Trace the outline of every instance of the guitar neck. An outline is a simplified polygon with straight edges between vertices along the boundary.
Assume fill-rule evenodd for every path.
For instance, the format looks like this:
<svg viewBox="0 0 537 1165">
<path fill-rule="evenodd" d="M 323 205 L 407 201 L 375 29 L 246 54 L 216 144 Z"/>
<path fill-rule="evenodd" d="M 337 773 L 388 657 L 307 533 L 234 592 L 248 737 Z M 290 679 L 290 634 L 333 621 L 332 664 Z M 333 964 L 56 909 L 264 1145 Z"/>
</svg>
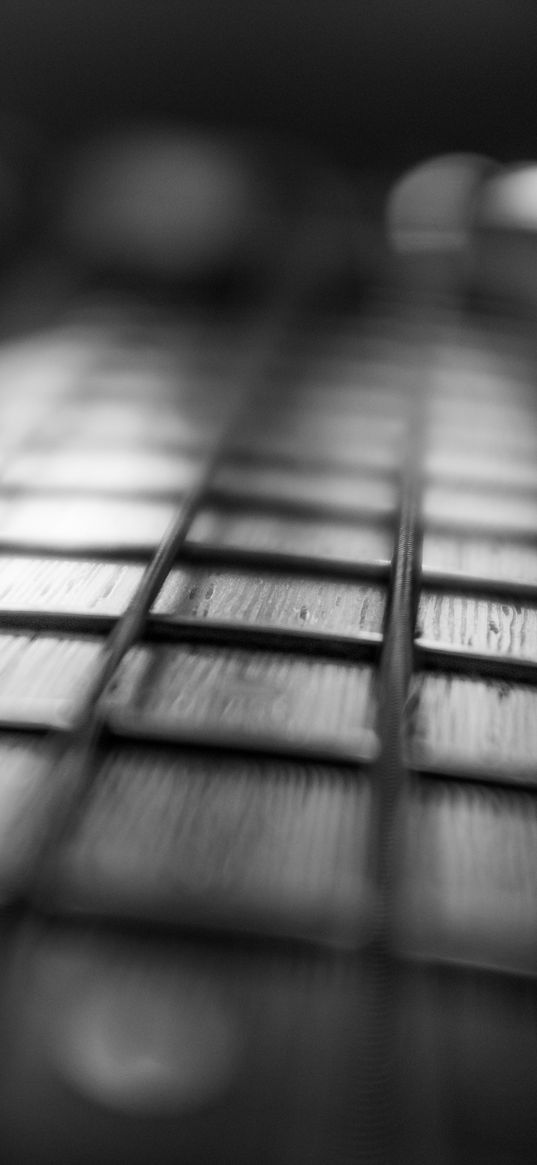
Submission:
<svg viewBox="0 0 537 1165">
<path fill-rule="evenodd" d="M 124 296 L 95 310 L 87 301 L 31 337 L 5 343 L 1 355 L 0 573 L 0 752 L 3 760 L 0 883 L 5 913 L 5 1145 L 22 1161 L 68 1161 L 169 1161 L 279 1162 L 467 1160 L 522 1163 L 537 1134 L 530 1091 L 535 1069 L 534 1014 L 536 857 L 537 497 L 534 355 L 523 326 L 440 308 L 423 318 L 378 299 L 366 310 L 346 285 L 337 302 L 311 294 L 312 254 L 302 252 L 302 267 L 283 277 L 253 309 L 161 308 Z"/>
</svg>

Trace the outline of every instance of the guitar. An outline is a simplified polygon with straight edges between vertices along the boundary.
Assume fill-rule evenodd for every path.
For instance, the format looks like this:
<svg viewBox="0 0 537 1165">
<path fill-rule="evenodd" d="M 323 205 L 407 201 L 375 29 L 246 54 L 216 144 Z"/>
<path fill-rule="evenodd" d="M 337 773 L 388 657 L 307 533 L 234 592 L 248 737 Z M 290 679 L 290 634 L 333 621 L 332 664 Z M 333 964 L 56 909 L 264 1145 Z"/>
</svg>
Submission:
<svg viewBox="0 0 537 1165">
<path fill-rule="evenodd" d="M 113 292 L 77 286 L 33 333 L 6 337 L 0 355 L 2 437 L 0 515 L 0 883 L 3 903 L 1 1137 L 5 1160 L 16 1162 L 358 1162 L 531 1162 L 537 1140 L 532 1091 L 535 1068 L 536 728 L 537 622 L 535 361 L 530 327 L 516 312 L 490 315 L 482 306 L 377 289 L 363 299 L 341 260 L 341 218 L 335 213 L 329 263 L 317 243 L 328 218 L 309 203 L 292 220 L 270 277 L 254 295 L 158 301 L 137 283 Z"/>
</svg>

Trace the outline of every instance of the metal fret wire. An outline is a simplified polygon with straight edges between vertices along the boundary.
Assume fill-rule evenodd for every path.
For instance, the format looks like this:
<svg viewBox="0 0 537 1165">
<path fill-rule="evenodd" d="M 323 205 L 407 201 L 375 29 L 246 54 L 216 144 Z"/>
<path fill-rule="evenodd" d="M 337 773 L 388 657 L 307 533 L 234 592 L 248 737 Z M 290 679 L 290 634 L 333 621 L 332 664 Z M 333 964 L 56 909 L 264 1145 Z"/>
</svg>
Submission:
<svg viewBox="0 0 537 1165">
<path fill-rule="evenodd" d="M 365 745 L 362 754 L 342 748 L 325 754 L 318 748 L 284 746 L 273 738 L 260 739 L 254 744 L 238 732 L 219 738 L 217 732 L 170 731 L 169 741 L 229 752 L 243 751 L 265 757 L 283 755 L 305 763 L 366 765 L 371 772 L 376 818 L 372 839 L 372 873 L 376 893 L 371 955 L 376 983 L 372 1000 L 372 1038 L 369 1050 L 369 1119 L 363 1128 L 357 1113 L 353 1145 L 344 1161 L 398 1161 L 397 1097 L 398 1079 L 392 1053 L 401 1003 L 402 969 L 405 961 L 423 957 L 398 949 L 392 933 L 397 906 L 394 900 L 398 870 L 397 808 L 408 796 L 410 779 L 417 772 L 405 747 L 405 706 L 410 678 L 417 668 L 458 669 L 480 675 L 500 675 L 533 683 L 537 682 L 537 663 L 430 643 L 413 636 L 419 591 L 426 585 L 453 593 L 500 594 L 512 598 L 537 599 L 537 586 L 475 579 L 471 576 L 423 570 L 421 500 L 424 478 L 420 470 L 423 446 L 420 406 L 425 382 L 416 391 L 410 422 L 409 452 L 402 472 L 400 508 L 395 525 L 392 563 L 330 563 L 303 556 L 192 545 L 185 542 L 191 522 L 206 498 L 208 481 L 225 450 L 225 442 L 217 449 L 200 482 L 150 564 L 136 598 L 122 618 L 47 613 L 47 629 L 111 633 L 91 699 L 81 711 L 75 733 L 58 734 L 60 753 L 66 771 L 64 812 L 45 841 L 29 889 L 30 903 L 40 911 L 68 915 L 62 904 L 48 898 L 47 865 L 91 779 L 95 752 L 103 731 L 114 740 L 152 740 L 142 725 L 109 716 L 100 703 L 107 684 L 131 644 L 142 641 L 197 642 L 269 649 L 344 660 L 371 659 L 378 663 L 380 692 L 379 734 L 382 751 L 375 760 L 374 749 Z M 383 634 L 338 635 L 223 623 L 197 624 L 192 619 L 150 615 L 151 605 L 171 566 L 191 561 L 220 562 L 272 571 L 284 568 L 293 574 L 388 582 L 388 605 Z M 245 935 L 257 942 L 279 946 L 331 947 L 331 937 L 301 929 L 299 916 L 295 928 L 283 933 L 277 918 L 256 933 L 248 920 L 233 919 L 233 909 L 164 920 L 164 924 L 206 937 L 224 936 L 233 941 Z M 532 773 L 492 773 L 483 766 L 460 766 L 446 772 L 429 767 L 422 775 L 476 782 L 518 784 L 535 789 Z M 39 611 L 0 612 L 0 626 L 43 629 L 44 617 Z M 97 908 L 95 915 L 101 923 L 137 923 L 137 918 L 107 916 Z M 347 953 L 352 958 L 362 945 L 351 938 Z M 524 971 L 513 969 L 513 977 L 524 977 Z M 153 739 L 164 741 L 162 730 Z"/>
<path fill-rule="evenodd" d="M 269 570 L 284 568 L 297 575 L 309 569 L 315 574 L 357 579 L 386 579 L 388 567 L 385 563 L 330 563 L 299 555 L 274 554 L 264 551 L 219 550 L 209 545 L 198 547 L 185 542 L 190 522 L 205 499 L 212 470 L 227 453 L 225 440 L 218 450 L 178 521 L 146 573 L 143 593 L 120 620 L 101 616 L 76 616 L 52 612 L 47 615 L 49 629 L 112 633 L 103 667 L 86 710 L 87 724 L 74 733 L 67 732 L 60 751 L 67 750 L 71 763 L 74 743 L 78 761 L 87 776 L 101 727 L 119 739 L 163 739 L 122 717 L 95 716 L 102 691 L 131 642 L 138 639 L 165 641 L 197 641 L 234 646 L 260 646 L 270 649 L 343 659 L 376 659 L 380 649 L 382 660 L 395 659 L 397 652 L 389 636 L 411 637 L 413 613 L 400 596 L 408 585 L 401 581 L 412 557 L 412 571 L 416 581 L 419 567 L 411 545 L 417 521 L 414 501 L 400 519 L 399 536 L 400 549 L 394 560 L 389 595 L 391 614 L 382 651 L 381 637 L 365 633 L 349 636 L 223 624 L 196 625 L 193 621 L 147 615 L 153 598 L 171 564 L 191 560 L 231 562 L 236 565 L 252 565 Z M 374 763 L 374 747 L 364 739 L 363 750 L 304 748 L 265 738 L 254 744 L 239 733 L 196 732 L 185 729 L 169 732 L 169 741 L 231 752 L 246 751 L 265 756 L 289 756 L 309 762 L 347 764 Z M 414 644 L 414 662 L 422 668 L 440 667 L 483 675 L 507 675 L 533 684 L 537 678 L 537 664 L 530 660 L 501 658 L 489 653 L 448 647 L 417 640 Z M 396 770 L 414 772 L 450 779 L 535 788 L 535 773 L 530 769 L 506 773 L 489 771 L 484 764 L 416 767 L 398 743 Z M 475 579 L 468 575 L 421 570 L 421 585 L 434 585 L 441 589 L 537 598 L 537 586 Z M 43 628 L 43 613 L 10 611 L 0 613 L 0 625 L 30 629 Z M 384 691 L 393 690 L 398 668 L 408 671 L 408 661 L 402 665 L 402 656 L 396 664 L 384 667 Z M 2 727 L 33 731 L 43 729 L 28 721 L 4 719 Z M 247 379 L 258 379 L 259 351 L 249 351 Z M 267 351 L 267 323 L 263 322 L 260 348 L 263 356 Z M 385 759 L 389 731 L 381 731 Z M 81 785 L 74 779 L 74 793 L 78 800 Z M 268 333 L 278 328 L 271 317 Z M 418 485 L 414 469 L 413 497 Z M 380 786 L 385 792 L 390 782 L 383 780 Z M 388 832 L 382 825 L 381 837 Z"/>
<path fill-rule="evenodd" d="M 114 622 L 90 688 L 66 733 L 58 735 L 59 758 L 51 775 L 60 788 L 59 803 L 30 879 L 36 897 L 42 899 L 43 870 L 69 826 L 69 822 L 92 775 L 93 758 L 103 729 L 115 730 L 101 701 L 108 684 L 129 648 L 144 636 L 151 605 L 171 567 L 176 563 L 195 514 L 206 499 L 213 475 L 227 454 L 230 435 L 234 435 L 243 415 L 247 415 L 257 394 L 262 390 L 274 356 L 279 355 L 312 290 L 322 279 L 312 241 L 311 221 L 306 218 L 300 225 L 269 309 L 256 324 L 255 331 L 239 369 L 234 369 L 234 382 L 243 385 L 239 407 L 214 448 L 198 482 L 180 508 L 176 519 L 157 550 L 124 614 Z M 322 749 L 297 748 L 266 737 L 258 742 L 242 740 L 240 733 L 233 733 L 223 740 L 204 731 L 199 741 L 202 746 L 259 752 L 265 755 L 290 755 L 306 760 L 320 759 L 348 763 L 371 759 L 375 750 L 365 734 L 363 746 L 350 750 L 336 747 L 325 756 Z M 361 636 L 358 642 L 343 642 L 343 637 L 317 635 L 308 645 L 309 651 L 318 654 L 323 642 L 329 655 L 375 654 L 379 642 L 373 637 Z M 300 635 L 258 628 L 257 636 L 281 651 L 303 645 Z M 221 627 L 207 630 L 209 639 L 245 644 L 241 628 Z M 166 620 L 151 617 L 148 634 L 160 637 L 166 626 Z M 198 637 L 191 627 L 178 625 L 173 634 L 185 639 Z M 173 734 L 174 741 L 197 744 L 196 733 L 186 732 Z M 255 639 L 256 631 L 253 627 L 250 642 Z M 118 735 L 125 731 L 119 723 Z"/>
</svg>

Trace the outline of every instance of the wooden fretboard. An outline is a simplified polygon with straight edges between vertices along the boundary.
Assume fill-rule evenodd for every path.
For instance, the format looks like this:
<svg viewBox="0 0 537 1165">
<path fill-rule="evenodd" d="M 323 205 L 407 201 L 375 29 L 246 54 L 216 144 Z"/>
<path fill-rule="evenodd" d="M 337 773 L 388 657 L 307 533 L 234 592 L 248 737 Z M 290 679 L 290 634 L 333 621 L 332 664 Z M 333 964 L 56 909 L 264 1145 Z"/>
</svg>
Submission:
<svg viewBox="0 0 537 1165">
<path fill-rule="evenodd" d="M 2 1130 L 6 1162 L 245 1163 L 458 1162 L 530 1163 L 535 1145 L 537 906 L 537 440 L 534 354 L 522 328 L 437 312 L 425 321 L 384 308 L 361 314 L 355 304 L 300 312 L 288 288 L 277 304 L 232 321 L 133 304 L 76 314 L 30 339 L 5 344 L 0 356 L 0 890 L 4 906 Z"/>
</svg>

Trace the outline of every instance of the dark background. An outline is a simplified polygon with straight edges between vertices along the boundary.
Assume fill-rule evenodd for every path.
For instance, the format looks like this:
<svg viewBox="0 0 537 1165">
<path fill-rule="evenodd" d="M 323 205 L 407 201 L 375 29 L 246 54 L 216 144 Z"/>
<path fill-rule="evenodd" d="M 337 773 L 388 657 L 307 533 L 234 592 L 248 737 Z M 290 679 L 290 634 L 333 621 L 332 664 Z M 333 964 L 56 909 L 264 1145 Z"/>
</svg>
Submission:
<svg viewBox="0 0 537 1165">
<path fill-rule="evenodd" d="M 290 130 L 319 142 L 338 155 L 367 164 L 385 160 L 407 162 L 434 150 L 477 149 L 508 160 L 537 154 L 537 3 L 528 0 L 332 0 L 165 0 L 2 0 L 0 19 L 0 81 L 3 107 L 36 118 L 53 138 L 116 118 L 161 112 L 199 121 Z"/>
</svg>

